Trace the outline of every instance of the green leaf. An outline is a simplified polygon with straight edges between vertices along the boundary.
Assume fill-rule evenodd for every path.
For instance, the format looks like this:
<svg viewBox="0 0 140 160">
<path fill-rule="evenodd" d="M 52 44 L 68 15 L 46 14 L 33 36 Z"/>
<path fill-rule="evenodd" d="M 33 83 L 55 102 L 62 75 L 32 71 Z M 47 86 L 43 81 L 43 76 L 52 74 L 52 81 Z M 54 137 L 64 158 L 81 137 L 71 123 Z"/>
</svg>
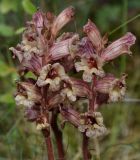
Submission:
<svg viewBox="0 0 140 160">
<path fill-rule="evenodd" d="M 26 12 L 31 15 L 35 13 L 37 9 L 36 8 L 30 0 L 23 0 L 22 3 L 22 5 L 25 11 Z"/>
<path fill-rule="evenodd" d="M 16 72 L 15 68 L 13 68 L 9 66 L 5 63 L 2 61 L 0 61 L 0 77 L 5 77 L 12 73 L 15 73 Z"/>
<path fill-rule="evenodd" d="M 0 4 L 0 12 L 4 14 L 5 14 L 12 10 L 13 11 L 17 11 L 18 5 L 18 0 L 12 0 L 12 3 L 11 0 L 2 0 Z"/>
<path fill-rule="evenodd" d="M 23 27 L 18 28 L 15 32 L 15 34 L 19 34 L 23 33 L 23 31 L 27 28 Z"/>
<path fill-rule="evenodd" d="M 13 93 L 12 92 L 8 92 L 4 94 L 0 94 L 0 103 L 4 103 L 9 104 L 14 103 Z"/>
<path fill-rule="evenodd" d="M 8 37 L 13 35 L 14 33 L 14 31 L 12 27 L 5 24 L 0 24 L 0 35 L 5 36 L 3 37 Z"/>
</svg>

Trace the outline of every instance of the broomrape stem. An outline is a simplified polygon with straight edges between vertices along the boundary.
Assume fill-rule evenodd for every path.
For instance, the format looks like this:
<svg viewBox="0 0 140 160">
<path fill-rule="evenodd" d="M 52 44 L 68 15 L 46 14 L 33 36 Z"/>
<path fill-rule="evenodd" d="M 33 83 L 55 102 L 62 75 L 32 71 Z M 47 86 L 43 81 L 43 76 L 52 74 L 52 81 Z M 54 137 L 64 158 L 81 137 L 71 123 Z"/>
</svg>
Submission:
<svg viewBox="0 0 140 160">
<path fill-rule="evenodd" d="M 89 139 L 83 132 L 83 140 L 82 144 L 83 158 L 84 160 L 88 160 L 92 158 L 91 157 L 90 153 L 88 149 L 88 143 Z"/>
<path fill-rule="evenodd" d="M 45 141 L 47 148 L 48 160 L 54 160 L 54 155 L 53 146 L 51 141 L 50 130 L 51 132 L 50 128 L 44 128 L 46 129 L 42 129 L 42 132 L 45 139 Z M 42 87 L 42 94 L 43 98 L 42 102 L 42 106 L 45 106 L 43 109 L 47 119 L 48 124 L 49 122 L 49 113 L 46 112 L 46 107 L 45 109 L 47 102 L 46 104 L 47 99 L 46 92 L 48 89 L 48 87 L 46 86 L 44 87 Z"/>
<path fill-rule="evenodd" d="M 62 133 L 57 124 L 57 115 L 55 112 L 52 116 L 51 124 L 54 134 L 56 140 L 58 153 L 59 159 L 60 160 L 65 160 L 65 152 L 64 151 Z"/>
<path fill-rule="evenodd" d="M 46 145 L 47 146 L 48 160 L 54 160 L 54 155 L 53 148 L 51 140 L 50 133 L 49 134 L 48 129 L 43 129 L 42 132 L 44 136 Z"/>
</svg>

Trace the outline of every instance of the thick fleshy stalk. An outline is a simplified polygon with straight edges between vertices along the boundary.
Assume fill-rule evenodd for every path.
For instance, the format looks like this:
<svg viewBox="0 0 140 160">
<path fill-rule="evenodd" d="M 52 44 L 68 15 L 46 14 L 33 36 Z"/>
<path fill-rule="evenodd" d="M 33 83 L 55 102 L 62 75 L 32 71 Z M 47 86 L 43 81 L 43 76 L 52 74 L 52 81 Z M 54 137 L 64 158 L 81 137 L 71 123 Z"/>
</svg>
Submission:
<svg viewBox="0 0 140 160">
<path fill-rule="evenodd" d="M 63 143 L 63 137 L 62 133 L 57 124 L 57 113 L 54 113 L 52 116 L 51 124 L 53 131 L 56 141 L 57 146 L 58 154 L 60 160 L 65 160 L 65 155 Z"/>
</svg>

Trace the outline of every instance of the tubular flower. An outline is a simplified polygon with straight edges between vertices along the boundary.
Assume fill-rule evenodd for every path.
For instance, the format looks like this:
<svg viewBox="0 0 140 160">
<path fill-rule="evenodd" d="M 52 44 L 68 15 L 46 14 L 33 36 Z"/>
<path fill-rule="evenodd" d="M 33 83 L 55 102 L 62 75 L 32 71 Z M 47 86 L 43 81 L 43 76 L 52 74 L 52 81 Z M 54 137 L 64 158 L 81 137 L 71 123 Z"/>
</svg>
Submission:
<svg viewBox="0 0 140 160">
<path fill-rule="evenodd" d="M 91 113 L 85 113 L 80 115 L 80 126 L 79 124 L 78 128 L 80 132 L 85 132 L 87 137 L 98 137 L 103 135 L 106 134 L 107 130 L 103 123 L 103 118 L 100 112 L 95 112 Z"/>
<path fill-rule="evenodd" d="M 121 55 L 125 53 L 131 54 L 132 52 L 130 51 L 130 47 L 134 44 L 136 39 L 134 35 L 131 33 L 129 32 L 127 33 L 122 37 L 111 44 L 105 49 L 104 50 L 101 55 L 101 60 L 102 58 L 104 62 L 106 62 L 112 60 Z"/>
<path fill-rule="evenodd" d="M 87 35 L 89 39 L 92 43 L 94 48 L 95 48 L 96 51 L 100 51 L 103 47 L 104 49 L 104 45 L 105 41 L 104 42 L 99 31 L 95 24 L 91 22 L 93 21 L 89 20 L 88 20 L 87 24 L 83 27 L 83 30 Z"/>
<path fill-rule="evenodd" d="M 18 91 L 16 97 L 15 95 L 15 100 L 17 105 L 24 105 L 26 107 L 31 107 L 36 104 L 40 103 L 41 98 L 39 88 L 36 87 L 33 83 L 29 82 L 21 82 L 19 83 L 18 84 Z"/>
<path fill-rule="evenodd" d="M 60 112 L 63 117 L 72 124 L 76 127 L 77 127 L 79 131 L 85 133 L 87 137 L 97 137 L 102 136 L 107 133 L 107 130 L 103 123 L 103 118 L 100 112 L 87 113 L 81 114 L 80 114 L 76 111 L 70 107 L 66 107 L 68 108 L 61 108 Z"/>
<path fill-rule="evenodd" d="M 109 96 L 109 100 L 107 101 L 111 102 L 115 102 L 119 100 L 122 100 L 124 98 L 126 89 L 126 83 L 125 81 L 126 75 L 123 75 L 120 79 L 116 78 L 112 75 L 108 75 L 106 76 L 100 80 L 98 81 L 97 82 L 95 87 L 96 91 L 100 92 L 101 93 L 108 94 Z"/>
<path fill-rule="evenodd" d="M 72 102 L 76 101 L 76 97 L 88 97 L 88 96 L 90 93 L 90 89 L 87 83 L 81 80 L 75 79 L 76 78 L 71 78 L 71 79 L 67 81 L 64 83 L 64 87 L 61 91 L 60 95 L 63 97 L 65 98 L 63 99 L 67 98 L 71 101 L 74 101 Z"/>
<path fill-rule="evenodd" d="M 80 71 L 84 71 L 83 74 L 83 79 L 84 81 L 91 82 L 93 73 L 97 75 L 102 77 L 103 75 L 104 77 L 104 71 L 102 70 L 98 70 L 97 67 L 96 61 L 92 58 L 88 58 L 90 59 L 81 59 L 81 60 L 80 62 L 76 62 L 75 65 L 75 67 L 78 73 Z"/>
<path fill-rule="evenodd" d="M 125 53 L 127 53 L 131 54 L 130 49 L 130 47 L 134 44 L 136 39 L 134 35 L 133 34 L 128 32 L 128 33 L 121 38 L 117 40 L 105 48 L 105 44 L 107 43 L 107 37 L 105 36 L 102 38 L 100 33 L 96 25 L 89 20 L 87 24 L 85 25 L 83 30 L 87 35 L 88 36 L 83 39 L 82 38 L 79 49 L 79 54 L 78 54 L 81 58 L 81 62 L 76 62 L 75 65 L 77 71 L 84 70 L 83 77 L 84 80 L 90 82 L 92 78 L 92 75 L 93 73 L 98 76 L 102 77 L 104 72 L 103 71 L 102 67 L 103 67 L 105 63 L 116 58 L 121 55 Z M 88 63 L 89 59 L 92 59 L 96 65 L 97 66 L 93 65 L 90 69 L 86 69 L 90 67 L 89 66 Z M 84 60 L 82 59 L 84 56 Z M 91 42 L 92 44 L 92 45 L 90 44 Z"/>
<path fill-rule="evenodd" d="M 62 28 L 64 26 L 69 22 L 70 22 L 74 15 L 74 8 L 73 7 L 69 7 L 67 8 L 60 13 L 55 19 L 52 25 L 51 32 L 54 37 L 57 35 L 57 34 Z"/>
<path fill-rule="evenodd" d="M 79 37 L 76 33 L 74 36 L 73 34 L 70 38 L 63 40 L 59 42 L 54 43 L 52 47 L 50 49 L 50 55 L 51 59 L 56 60 L 60 59 L 68 55 L 72 55 L 70 56 L 74 57 L 76 52 L 77 52 L 78 45 L 77 43 L 79 39 Z"/>
<path fill-rule="evenodd" d="M 48 84 L 49 84 L 49 89 L 52 91 L 56 91 L 60 89 L 60 84 L 62 80 L 68 79 L 67 73 L 66 75 L 64 68 L 63 67 L 63 66 L 58 63 L 56 63 L 52 65 L 50 64 L 46 64 L 48 65 L 44 66 L 40 72 L 40 76 L 38 77 L 37 84 L 39 87 L 44 86 Z"/>
</svg>

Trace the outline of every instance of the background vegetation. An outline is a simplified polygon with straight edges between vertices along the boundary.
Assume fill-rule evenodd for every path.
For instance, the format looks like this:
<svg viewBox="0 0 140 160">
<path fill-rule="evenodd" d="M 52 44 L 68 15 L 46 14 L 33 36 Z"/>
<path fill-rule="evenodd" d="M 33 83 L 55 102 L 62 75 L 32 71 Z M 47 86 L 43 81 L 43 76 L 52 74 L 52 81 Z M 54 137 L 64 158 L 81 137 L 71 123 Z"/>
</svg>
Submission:
<svg viewBox="0 0 140 160">
<path fill-rule="evenodd" d="M 133 53 L 133 57 L 126 57 L 118 58 L 111 66 L 107 66 L 107 70 L 114 72 L 119 76 L 121 72 L 125 72 L 129 74 L 127 81 L 128 89 L 126 99 L 124 102 L 118 104 L 106 105 L 100 109 L 104 116 L 105 123 L 110 132 L 107 136 L 100 140 L 96 139 L 91 140 L 91 144 L 90 148 L 94 159 L 109 160 L 140 160 L 140 90 L 140 23 L 140 0 L 31 0 L 0 0 L 0 160 L 44 160 L 46 152 L 44 142 L 41 134 L 37 132 L 34 125 L 26 122 L 24 118 L 24 109 L 16 106 L 13 97 L 15 90 L 15 81 L 19 79 L 16 73 L 16 63 L 13 61 L 12 56 L 8 49 L 11 46 L 15 46 L 20 41 L 22 32 L 26 21 L 31 19 L 31 15 L 39 8 L 44 11 L 53 11 L 56 15 L 67 6 L 72 5 L 76 8 L 76 18 L 69 26 L 65 28 L 67 30 L 76 31 L 82 34 L 82 26 L 86 23 L 88 18 L 94 21 L 100 29 L 102 33 L 108 32 L 110 41 L 123 35 L 125 32 L 130 31 L 136 35 L 137 39 L 136 45 L 132 49 Z M 67 156 L 69 160 L 81 160 L 81 148 L 79 148 L 80 142 L 81 144 L 80 134 L 75 134 L 75 130 L 72 126 L 67 125 L 64 130 L 65 131 L 64 140 Z M 133 17 L 132 21 L 116 31 L 113 30 Z"/>
</svg>

